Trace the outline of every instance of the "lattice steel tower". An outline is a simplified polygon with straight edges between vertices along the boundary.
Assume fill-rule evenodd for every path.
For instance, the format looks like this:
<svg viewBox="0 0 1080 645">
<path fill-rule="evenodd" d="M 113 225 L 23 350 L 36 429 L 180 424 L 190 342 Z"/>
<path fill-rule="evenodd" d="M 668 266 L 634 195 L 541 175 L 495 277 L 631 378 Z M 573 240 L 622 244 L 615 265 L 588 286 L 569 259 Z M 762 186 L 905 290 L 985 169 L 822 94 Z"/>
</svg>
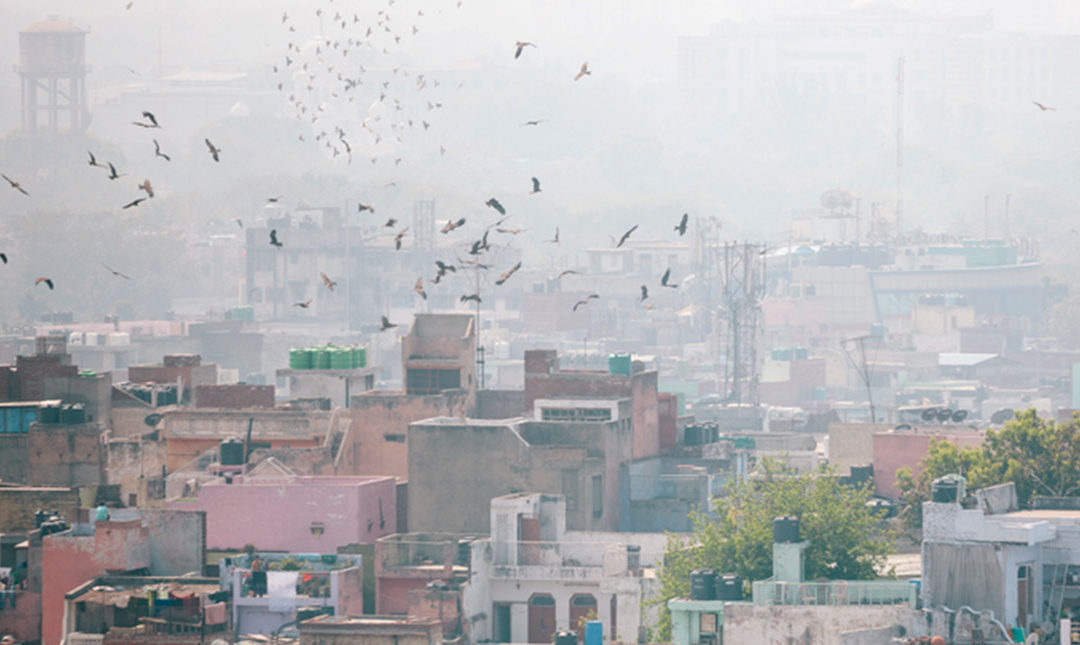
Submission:
<svg viewBox="0 0 1080 645">
<path fill-rule="evenodd" d="M 20 31 L 20 57 L 16 69 L 21 78 L 22 111 L 22 129 L 28 133 L 56 135 L 65 132 L 77 133 L 86 130 L 90 120 L 85 84 L 85 77 L 88 70 L 85 59 L 85 30 L 69 22 L 51 16 L 45 20 L 37 22 Z"/>
</svg>

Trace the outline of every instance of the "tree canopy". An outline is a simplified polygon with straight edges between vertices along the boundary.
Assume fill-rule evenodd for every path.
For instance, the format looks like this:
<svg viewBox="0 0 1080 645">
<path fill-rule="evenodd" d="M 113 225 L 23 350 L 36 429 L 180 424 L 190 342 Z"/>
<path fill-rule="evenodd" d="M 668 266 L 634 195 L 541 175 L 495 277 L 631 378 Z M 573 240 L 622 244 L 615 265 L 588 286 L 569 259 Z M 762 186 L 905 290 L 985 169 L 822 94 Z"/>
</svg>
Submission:
<svg viewBox="0 0 1080 645">
<path fill-rule="evenodd" d="M 714 500 L 714 517 L 699 513 L 694 515 L 695 530 L 690 537 L 671 535 L 665 554 L 664 565 L 659 574 L 661 593 L 654 603 L 660 605 L 660 619 L 653 636 L 662 640 L 669 640 L 671 626 L 666 604 L 670 598 L 689 596 L 689 574 L 695 568 L 710 568 L 720 572 L 734 572 L 749 581 L 766 579 L 772 575 L 772 520 L 778 516 L 793 515 L 800 519 L 800 535 L 811 543 L 805 554 L 805 571 L 808 578 L 853 579 L 875 578 L 891 548 L 891 541 L 877 529 L 881 513 L 865 506 L 871 495 L 870 486 L 854 487 L 843 483 L 830 468 L 824 467 L 814 472 L 799 474 L 774 461 L 765 460 L 756 474 L 749 479 L 729 483 L 725 496 Z"/>
</svg>

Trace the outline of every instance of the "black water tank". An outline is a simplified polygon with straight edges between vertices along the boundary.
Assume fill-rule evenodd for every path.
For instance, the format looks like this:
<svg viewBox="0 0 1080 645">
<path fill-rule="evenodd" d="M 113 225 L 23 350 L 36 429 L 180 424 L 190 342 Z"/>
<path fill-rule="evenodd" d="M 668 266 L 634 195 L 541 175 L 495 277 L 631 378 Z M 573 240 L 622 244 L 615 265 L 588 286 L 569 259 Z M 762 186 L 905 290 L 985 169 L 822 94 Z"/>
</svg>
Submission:
<svg viewBox="0 0 1080 645">
<path fill-rule="evenodd" d="M 222 440 L 220 443 L 220 465 L 242 465 L 244 462 L 244 449 L 242 441 L 234 437 L 230 437 Z"/>
<path fill-rule="evenodd" d="M 932 490 L 931 501 L 939 503 L 957 503 L 959 496 L 959 483 L 956 479 L 950 478 L 940 478 L 932 482 Z"/>
<path fill-rule="evenodd" d="M 697 426 L 689 426 L 685 428 L 684 444 L 688 446 L 702 445 L 702 436 L 703 432 L 701 427 Z"/>
<path fill-rule="evenodd" d="M 577 645 L 578 639 L 577 635 L 575 632 L 563 630 L 559 630 L 555 635 L 555 645 Z"/>
<path fill-rule="evenodd" d="M 780 516 L 773 519 L 773 540 L 777 543 L 794 543 L 800 541 L 798 518 L 793 516 Z"/>
<path fill-rule="evenodd" d="M 690 600 L 711 600 L 715 599 L 715 572 L 711 569 L 694 569 L 690 575 Z"/>
<path fill-rule="evenodd" d="M 44 424 L 58 424 L 60 417 L 60 407 L 57 405 L 47 405 L 39 407 L 39 421 Z"/>
<path fill-rule="evenodd" d="M 59 422 L 64 425 L 76 425 L 86 423 L 86 417 L 84 405 L 80 403 L 61 406 L 59 413 Z"/>
<path fill-rule="evenodd" d="M 716 577 L 715 582 L 715 600 L 736 601 L 743 599 L 743 587 L 741 577 L 734 573 L 726 573 Z"/>
</svg>

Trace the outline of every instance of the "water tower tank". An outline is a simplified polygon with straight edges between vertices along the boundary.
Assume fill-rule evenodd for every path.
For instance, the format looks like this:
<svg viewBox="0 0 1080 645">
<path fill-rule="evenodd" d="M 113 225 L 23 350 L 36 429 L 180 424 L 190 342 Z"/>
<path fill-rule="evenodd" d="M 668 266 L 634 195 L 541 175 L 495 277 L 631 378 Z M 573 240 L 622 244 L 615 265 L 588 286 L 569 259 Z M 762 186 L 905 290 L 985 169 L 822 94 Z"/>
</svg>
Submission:
<svg viewBox="0 0 1080 645">
<path fill-rule="evenodd" d="M 52 16 L 32 24 L 20 31 L 19 61 L 16 68 L 21 77 L 22 95 L 22 128 L 28 132 L 56 134 L 63 130 L 77 132 L 85 130 L 89 122 L 89 113 L 85 88 L 86 63 L 85 48 L 86 31 L 73 23 Z"/>
</svg>

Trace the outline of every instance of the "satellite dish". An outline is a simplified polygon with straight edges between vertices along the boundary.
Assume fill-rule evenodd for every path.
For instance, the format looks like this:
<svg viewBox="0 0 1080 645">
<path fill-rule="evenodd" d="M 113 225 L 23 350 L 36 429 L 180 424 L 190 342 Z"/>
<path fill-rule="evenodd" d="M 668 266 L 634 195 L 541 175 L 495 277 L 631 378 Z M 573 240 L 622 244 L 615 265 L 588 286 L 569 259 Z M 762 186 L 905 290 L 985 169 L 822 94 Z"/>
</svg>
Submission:
<svg viewBox="0 0 1080 645">
<path fill-rule="evenodd" d="M 998 411 L 993 414 L 990 419 L 992 424 L 1000 425 L 1013 418 L 1014 418 L 1014 410 L 1006 408 Z"/>
<path fill-rule="evenodd" d="M 929 408 L 924 410 L 921 414 L 921 418 L 925 421 L 929 421 L 933 420 L 937 418 L 937 408 Z"/>
<path fill-rule="evenodd" d="M 968 415 L 968 410 L 956 410 L 952 415 L 951 420 L 955 423 L 959 423 L 963 421 Z"/>
<path fill-rule="evenodd" d="M 947 408 L 942 408 L 937 414 L 937 419 L 942 422 L 948 421 L 952 417 L 953 411 Z"/>
<path fill-rule="evenodd" d="M 156 427 L 159 422 L 163 419 L 163 415 L 159 413 L 153 413 L 144 417 L 144 422 L 147 426 L 152 427 Z"/>
</svg>

